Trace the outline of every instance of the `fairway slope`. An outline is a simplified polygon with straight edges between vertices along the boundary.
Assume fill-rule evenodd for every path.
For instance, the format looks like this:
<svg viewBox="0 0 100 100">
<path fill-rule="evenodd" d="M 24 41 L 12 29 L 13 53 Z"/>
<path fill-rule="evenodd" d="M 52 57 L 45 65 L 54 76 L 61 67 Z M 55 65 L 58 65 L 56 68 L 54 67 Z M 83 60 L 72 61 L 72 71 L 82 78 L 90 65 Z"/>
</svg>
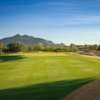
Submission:
<svg viewBox="0 0 100 100">
<path fill-rule="evenodd" d="M 100 78 L 96 80 L 80 88 L 69 95 L 62 100 L 100 100 Z"/>
</svg>

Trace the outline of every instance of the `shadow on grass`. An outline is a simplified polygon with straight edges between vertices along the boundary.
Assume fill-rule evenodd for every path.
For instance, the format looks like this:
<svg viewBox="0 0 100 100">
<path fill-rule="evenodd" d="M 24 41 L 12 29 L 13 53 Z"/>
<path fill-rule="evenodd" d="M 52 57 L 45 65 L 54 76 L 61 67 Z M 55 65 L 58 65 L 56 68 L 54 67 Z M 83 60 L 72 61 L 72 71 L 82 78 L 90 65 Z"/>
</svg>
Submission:
<svg viewBox="0 0 100 100">
<path fill-rule="evenodd" d="M 90 82 L 94 80 L 93 78 L 89 78 L 85 79 L 80 79 L 74 80 L 64 81 L 60 81 L 47 83 L 43 83 L 29 86 L 16 88 L 1 90 L 0 91 L 0 100 L 61 100 L 69 94 L 77 89 Z"/>
<path fill-rule="evenodd" d="M 17 60 L 24 58 L 25 57 L 19 56 L 0 56 L 0 62 L 4 62 L 8 61 Z"/>
</svg>

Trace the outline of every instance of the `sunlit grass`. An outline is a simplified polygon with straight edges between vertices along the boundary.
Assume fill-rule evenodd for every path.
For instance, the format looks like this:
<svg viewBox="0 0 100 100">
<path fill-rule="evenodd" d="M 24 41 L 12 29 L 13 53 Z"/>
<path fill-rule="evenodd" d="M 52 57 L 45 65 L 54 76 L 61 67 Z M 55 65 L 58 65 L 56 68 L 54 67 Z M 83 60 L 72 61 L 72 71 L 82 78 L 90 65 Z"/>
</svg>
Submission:
<svg viewBox="0 0 100 100">
<path fill-rule="evenodd" d="M 8 54 L 12 56 L 13 55 L 18 55 L 31 56 L 66 56 L 66 54 L 57 52 L 36 52 L 32 53 L 22 53 L 12 54 Z"/>
<path fill-rule="evenodd" d="M 38 53 L 26 53 L 10 54 L 2 56 L 0 56 L 0 100 L 45 100 L 60 100 L 67 95 L 78 88 L 99 77 L 100 77 L 100 60 L 98 59 L 92 58 L 88 58 L 76 55 L 73 55 L 69 53 L 56 53 L 44 52 L 40 52 Z M 26 91 L 23 96 L 23 90 Z M 15 92 L 17 91 L 21 90 L 20 91 L 22 92 Z M 17 95 L 13 95 L 14 92 Z M 12 89 L 11 91 L 7 89 Z M 9 98 L 8 95 L 5 94 L 9 94 Z"/>
</svg>

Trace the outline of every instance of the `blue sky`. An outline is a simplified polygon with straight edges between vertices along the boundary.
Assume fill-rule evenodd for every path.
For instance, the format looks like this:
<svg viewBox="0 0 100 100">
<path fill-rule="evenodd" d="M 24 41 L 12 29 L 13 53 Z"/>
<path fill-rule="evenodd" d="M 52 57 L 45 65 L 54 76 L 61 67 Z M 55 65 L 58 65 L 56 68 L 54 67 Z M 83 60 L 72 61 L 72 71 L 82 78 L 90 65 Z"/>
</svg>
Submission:
<svg viewBox="0 0 100 100">
<path fill-rule="evenodd" d="M 12 36 L 18 34 L 24 35 L 26 34 L 31 36 L 38 37 L 53 41 L 53 42 L 58 43 L 62 43 L 62 42 L 68 45 L 72 43 L 79 45 L 82 44 L 100 44 L 100 0 L 0 0 L 0 39 L 6 37 Z"/>
</svg>

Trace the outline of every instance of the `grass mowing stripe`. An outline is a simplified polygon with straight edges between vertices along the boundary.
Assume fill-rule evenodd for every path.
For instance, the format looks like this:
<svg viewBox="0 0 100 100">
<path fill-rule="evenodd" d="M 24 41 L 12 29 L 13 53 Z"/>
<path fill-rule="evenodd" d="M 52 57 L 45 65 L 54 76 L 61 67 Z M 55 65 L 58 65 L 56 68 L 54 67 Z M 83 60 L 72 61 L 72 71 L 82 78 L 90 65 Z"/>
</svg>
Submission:
<svg viewBox="0 0 100 100">
<path fill-rule="evenodd" d="M 83 57 L 78 55 L 75 55 L 73 56 L 77 59 L 73 61 L 73 64 L 76 60 L 77 63 L 82 62 L 84 63 L 81 64 L 81 68 L 87 72 L 91 74 L 90 75 L 91 77 L 96 76 L 99 76 L 100 72 L 99 74 L 100 70 L 100 66 L 99 68 L 100 63 L 100 59 L 93 58 Z M 92 75 L 93 75 L 94 76 L 92 76 Z"/>
<path fill-rule="evenodd" d="M 68 53 L 48 53 L 43 52 L 41 53 L 29 53 L 15 54 L 11 54 L 3 56 L 0 56 L 0 100 L 45 100 L 60 100 L 66 96 L 73 91 L 86 84 L 92 81 L 98 77 L 100 76 L 100 67 L 99 65 L 100 63 L 98 59 L 94 59 L 83 57 L 76 55 L 72 55 Z"/>
<path fill-rule="evenodd" d="M 48 71 L 49 74 L 49 78 L 50 76 L 51 81 L 58 81 L 60 79 L 64 80 L 67 79 L 71 78 L 73 76 L 69 74 L 68 71 L 66 71 L 60 63 L 55 59 L 56 60 L 51 60 L 51 62 L 49 61 L 46 62 L 46 66 L 47 66 L 49 73 Z"/>
</svg>

